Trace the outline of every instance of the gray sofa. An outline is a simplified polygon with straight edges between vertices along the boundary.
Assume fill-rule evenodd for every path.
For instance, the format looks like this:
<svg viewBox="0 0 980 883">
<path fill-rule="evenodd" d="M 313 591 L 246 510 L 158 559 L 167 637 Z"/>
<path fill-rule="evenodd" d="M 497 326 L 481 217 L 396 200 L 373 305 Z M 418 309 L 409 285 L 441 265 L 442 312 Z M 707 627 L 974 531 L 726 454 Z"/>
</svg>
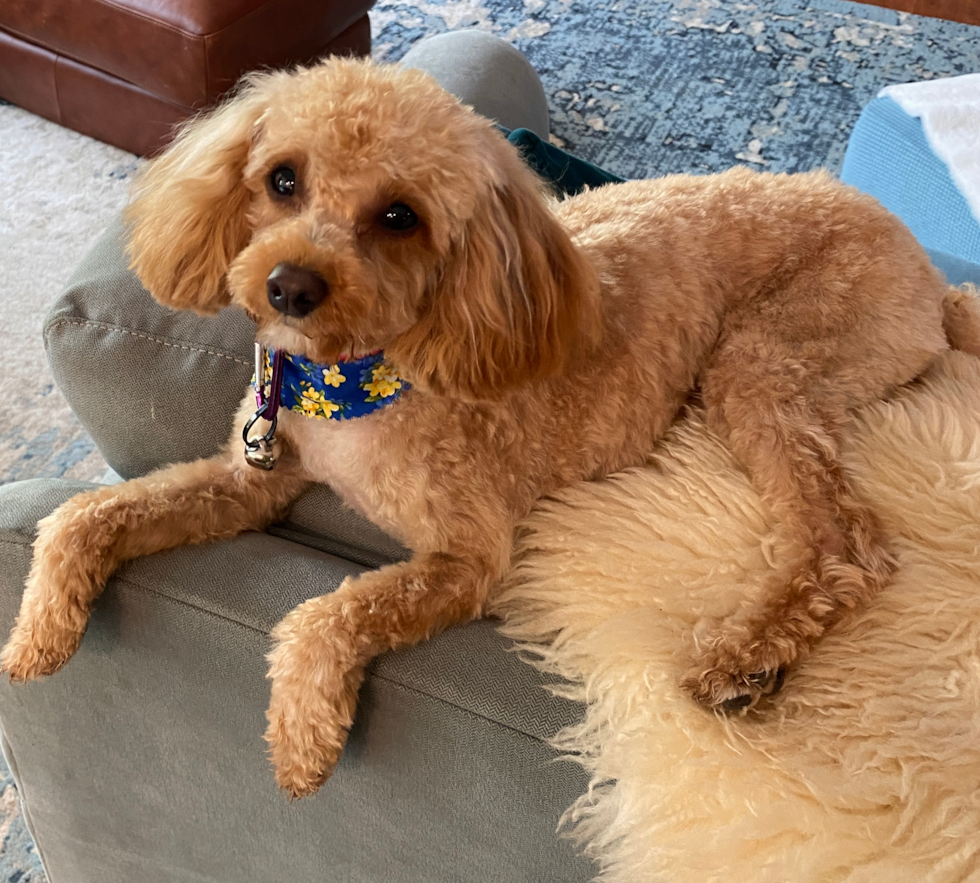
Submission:
<svg viewBox="0 0 980 883">
<path fill-rule="evenodd" d="M 477 622 L 374 662 L 362 690 L 356 722 L 337 772 L 314 797 L 290 804 L 278 791 L 265 753 L 266 663 L 269 629 L 299 601 L 334 590 L 346 575 L 405 557 L 406 549 L 348 510 L 326 488 L 316 488 L 296 503 L 286 521 L 261 534 L 151 556 L 128 564 L 108 583 L 79 651 L 60 674 L 38 682 L 15 686 L 0 678 L 2 745 L 50 883 L 308 883 L 573 883 L 590 879 L 598 868 L 555 833 L 561 814 L 588 784 L 580 766 L 557 757 L 546 739 L 581 716 L 581 708 L 548 692 L 542 677 L 518 658 L 490 622 Z M 126 479 L 161 465 L 213 454 L 229 436 L 231 420 L 251 376 L 253 327 L 244 314 L 229 308 L 214 320 L 172 312 L 157 305 L 126 268 L 121 225 L 104 234 L 44 323 L 45 345 L 57 383 L 113 468 Z M 549 121 L 543 91 L 527 61 L 502 40 L 464 32 L 419 44 L 405 62 L 429 70 L 464 99 L 510 127 L 524 125 L 546 134 Z M 75 482 L 39 480 L 0 487 L 0 635 L 5 637 L 14 621 L 28 570 L 36 522 L 86 485 Z"/>
<path fill-rule="evenodd" d="M 404 548 L 347 509 L 325 488 L 316 488 L 297 503 L 287 521 L 262 534 L 155 555 L 129 564 L 111 580 L 97 607 L 79 652 L 59 675 L 23 686 L 0 680 L 3 749 L 51 883 L 256 883 L 315 880 L 414 883 L 571 883 L 590 879 L 598 869 L 555 833 L 561 813 L 588 784 L 580 766 L 558 759 L 545 740 L 580 716 L 581 708 L 548 692 L 541 676 L 517 658 L 489 621 L 456 629 L 411 650 L 385 655 L 370 669 L 345 755 L 332 779 L 312 798 L 290 804 L 276 788 L 262 738 L 268 694 L 264 660 L 270 628 L 299 601 L 334 589 L 347 574 L 404 557 Z M 253 329 L 245 316 L 230 309 L 215 321 L 160 308 L 126 269 L 118 227 L 109 231 L 85 261 L 45 322 L 45 343 L 59 385 L 115 470 L 129 478 L 168 461 L 211 455 L 227 437 L 232 412 L 249 380 Z M 37 479 L 0 488 L 0 631 L 6 636 L 18 609 L 36 523 L 85 484 Z M 180 387 L 160 381 L 179 375 L 196 381 Z"/>
</svg>

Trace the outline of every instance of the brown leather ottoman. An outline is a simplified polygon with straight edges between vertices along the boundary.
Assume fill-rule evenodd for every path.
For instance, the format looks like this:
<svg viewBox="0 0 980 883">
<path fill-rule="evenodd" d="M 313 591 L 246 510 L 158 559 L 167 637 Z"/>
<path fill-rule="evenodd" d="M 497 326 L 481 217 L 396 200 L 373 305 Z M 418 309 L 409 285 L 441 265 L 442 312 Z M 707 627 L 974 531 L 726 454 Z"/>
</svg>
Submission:
<svg viewBox="0 0 980 883">
<path fill-rule="evenodd" d="M 370 28 L 367 12 L 376 0 L 36 0 L 1 0 L 0 5 L 0 97 L 77 131 L 139 154 L 152 154 L 168 141 L 174 125 L 192 113 L 215 102 L 247 70 L 308 62 L 326 54 L 370 52 Z"/>
</svg>

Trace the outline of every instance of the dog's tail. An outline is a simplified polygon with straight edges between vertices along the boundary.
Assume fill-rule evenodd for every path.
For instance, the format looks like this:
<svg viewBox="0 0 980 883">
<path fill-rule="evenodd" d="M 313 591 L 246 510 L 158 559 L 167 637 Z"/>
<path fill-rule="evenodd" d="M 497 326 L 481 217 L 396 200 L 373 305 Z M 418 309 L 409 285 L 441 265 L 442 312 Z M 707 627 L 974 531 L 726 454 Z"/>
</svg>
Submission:
<svg viewBox="0 0 980 883">
<path fill-rule="evenodd" d="M 960 287 L 950 289 L 943 301 L 943 328 L 951 347 L 980 357 L 980 292 L 974 285 L 966 284 Z"/>
</svg>

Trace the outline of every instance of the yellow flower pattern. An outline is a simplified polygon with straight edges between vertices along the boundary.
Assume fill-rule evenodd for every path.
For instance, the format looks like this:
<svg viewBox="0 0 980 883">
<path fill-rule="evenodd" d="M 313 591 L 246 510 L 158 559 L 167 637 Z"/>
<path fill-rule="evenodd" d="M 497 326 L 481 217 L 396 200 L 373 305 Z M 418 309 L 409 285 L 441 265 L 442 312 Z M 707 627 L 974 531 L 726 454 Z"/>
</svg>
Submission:
<svg viewBox="0 0 980 883">
<path fill-rule="evenodd" d="M 337 389 L 347 378 L 341 372 L 340 366 L 335 364 L 327 368 L 322 370 L 322 373 L 325 385 L 329 385 Z"/>
<path fill-rule="evenodd" d="M 336 363 L 317 363 L 300 355 L 285 353 L 281 363 L 280 392 L 280 406 L 311 418 L 346 420 L 365 416 L 396 401 L 411 388 L 411 384 L 400 377 L 394 367 L 386 361 L 381 350 L 356 359 L 340 360 Z M 272 351 L 267 356 L 263 379 L 271 395 Z"/>
<path fill-rule="evenodd" d="M 402 388 L 402 382 L 394 367 L 388 363 L 382 362 L 371 369 L 372 379 L 361 385 L 369 394 L 367 401 L 371 402 L 392 396 Z"/>
<path fill-rule="evenodd" d="M 302 392 L 292 410 L 305 414 L 309 418 L 323 417 L 328 419 L 333 413 L 342 410 L 338 404 L 325 398 L 324 393 L 318 391 L 311 386 L 306 386 Z"/>
</svg>

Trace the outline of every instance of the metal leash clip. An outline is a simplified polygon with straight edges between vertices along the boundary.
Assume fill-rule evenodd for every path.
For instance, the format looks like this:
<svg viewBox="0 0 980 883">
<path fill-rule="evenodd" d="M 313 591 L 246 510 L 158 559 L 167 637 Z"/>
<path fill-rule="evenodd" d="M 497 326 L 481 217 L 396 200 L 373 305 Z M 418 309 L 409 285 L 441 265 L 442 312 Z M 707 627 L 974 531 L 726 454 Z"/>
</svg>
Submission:
<svg viewBox="0 0 980 883">
<path fill-rule="evenodd" d="M 282 371 L 284 356 L 282 349 L 273 351 L 270 391 L 267 399 L 265 391 L 265 376 L 267 349 L 263 344 L 255 342 L 255 382 L 257 410 L 245 424 L 242 435 L 245 446 L 244 455 L 247 462 L 252 466 L 268 471 L 274 468 L 277 457 L 274 445 L 282 381 Z M 250 430 L 261 417 L 272 424 L 264 435 L 253 438 L 249 437 Z"/>
</svg>

